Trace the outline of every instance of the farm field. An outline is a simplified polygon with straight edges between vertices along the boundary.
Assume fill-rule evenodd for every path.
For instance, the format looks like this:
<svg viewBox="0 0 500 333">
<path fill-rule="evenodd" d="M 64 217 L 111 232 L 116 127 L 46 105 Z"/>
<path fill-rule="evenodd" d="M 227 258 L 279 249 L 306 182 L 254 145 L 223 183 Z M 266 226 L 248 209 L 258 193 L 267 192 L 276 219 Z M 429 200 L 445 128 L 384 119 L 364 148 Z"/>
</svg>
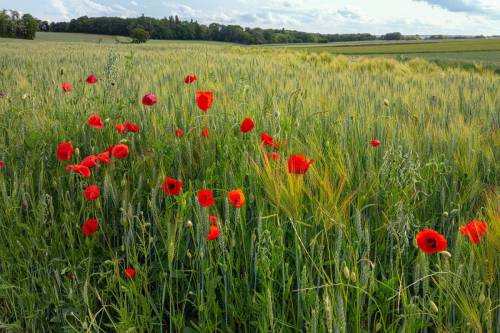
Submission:
<svg viewBox="0 0 500 333">
<path fill-rule="evenodd" d="M 456 67 L 442 68 L 421 58 L 400 62 L 393 58 L 337 56 L 331 53 L 299 52 L 283 48 L 249 48 L 217 43 L 154 42 L 143 45 L 98 43 L 93 38 L 69 43 L 43 34 L 37 42 L 0 39 L 0 327 L 1 332 L 482 332 L 500 332 L 500 317 L 500 76 L 491 71 L 471 72 Z M 477 52 L 498 52 L 497 41 L 474 46 Z M 393 46 L 366 46 L 372 55 L 380 47 L 407 53 Z M 462 47 L 449 42 L 445 53 L 456 52 Z"/>
</svg>

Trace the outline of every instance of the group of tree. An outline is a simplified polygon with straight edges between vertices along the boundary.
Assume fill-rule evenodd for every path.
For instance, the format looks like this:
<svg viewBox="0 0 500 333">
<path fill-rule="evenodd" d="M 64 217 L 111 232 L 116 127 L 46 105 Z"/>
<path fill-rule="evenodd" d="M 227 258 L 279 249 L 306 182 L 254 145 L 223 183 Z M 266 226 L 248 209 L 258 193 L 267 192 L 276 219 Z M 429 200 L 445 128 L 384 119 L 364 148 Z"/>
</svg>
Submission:
<svg viewBox="0 0 500 333">
<path fill-rule="evenodd" d="M 29 14 L 25 14 L 21 16 L 17 11 L 10 11 L 4 10 L 0 12 L 0 37 L 13 38 L 34 39 L 39 26 L 38 21 L 34 17 Z"/>
</svg>

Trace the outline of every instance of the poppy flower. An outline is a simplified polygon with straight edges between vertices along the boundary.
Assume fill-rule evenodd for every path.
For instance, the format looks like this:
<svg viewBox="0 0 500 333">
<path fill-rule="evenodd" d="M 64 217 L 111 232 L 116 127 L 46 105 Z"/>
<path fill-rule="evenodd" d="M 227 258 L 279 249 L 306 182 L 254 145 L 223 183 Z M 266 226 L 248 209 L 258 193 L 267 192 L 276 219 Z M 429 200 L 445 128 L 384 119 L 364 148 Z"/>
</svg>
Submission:
<svg viewBox="0 0 500 333">
<path fill-rule="evenodd" d="M 95 84 L 97 81 L 97 77 L 93 74 L 92 74 L 88 76 L 86 80 L 87 83 L 90 84 Z"/>
<path fill-rule="evenodd" d="M 189 84 L 197 80 L 197 77 L 193 75 L 189 75 L 184 78 L 184 82 L 187 84 Z"/>
<path fill-rule="evenodd" d="M 174 179 L 169 177 L 166 177 L 163 185 L 162 190 L 165 194 L 171 196 L 178 196 L 183 186 L 182 182 L 179 180 Z"/>
<path fill-rule="evenodd" d="M 0 160 L 0 168 L 6 167 L 5 166 L 5 162 L 2 160 Z"/>
<path fill-rule="evenodd" d="M 432 229 L 425 229 L 416 234 L 416 239 L 418 247 L 423 251 L 428 254 L 432 254 L 438 252 L 446 250 L 447 246 L 447 241 L 443 235 L 436 231 Z"/>
<path fill-rule="evenodd" d="M 91 175 L 90 169 L 86 166 L 80 165 L 67 165 L 66 167 L 66 171 L 70 171 L 71 170 L 75 172 L 75 173 L 79 173 L 81 175 L 85 178 L 89 178 Z"/>
<path fill-rule="evenodd" d="M 210 240 L 215 240 L 219 237 L 220 233 L 220 232 L 219 228 L 215 225 L 211 225 L 209 231 L 209 232 L 207 236 L 207 240 L 212 241 Z"/>
<path fill-rule="evenodd" d="M 215 199 L 213 197 L 213 191 L 209 190 L 201 190 L 199 191 L 198 192 L 198 200 L 199 204 L 203 207 L 210 207 L 215 201 Z"/>
<path fill-rule="evenodd" d="M 113 146 L 111 150 L 111 155 L 116 158 L 118 159 L 122 159 L 126 158 L 129 152 L 129 149 L 127 145 L 123 144 L 117 144 Z"/>
<path fill-rule="evenodd" d="M 71 83 L 65 82 L 66 83 L 62 83 L 61 87 L 64 92 L 68 92 L 72 90 L 72 86 Z"/>
<path fill-rule="evenodd" d="M 104 125 L 100 116 L 94 114 L 90 116 L 87 122 L 88 125 L 94 128 L 99 129 L 103 128 Z"/>
<path fill-rule="evenodd" d="M 99 229 L 99 223 L 97 219 L 88 219 L 87 221 L 82 224 L 81 229 L 85 236 L 89 236 L 91 235 Z"/>
<path fill-rule="evenodd" d="M 149 93 L 145 95 L 144 95 L 142 99 L 142 104 L 148 106 L 152 106 L 156 104 L 157 103 L 157 99 L 156 96 L 150 93 Z"/>
<path fill-rule="evenodd" d="M 250 118 L 245 118 L 241 124 L 240 129 L 240 130 L 242 133 L 246 133 L 249 132 L 254 129 L 255 125 L 252 119 Z"/>
<path fill-rule="evenodd" d="M 84 196 L 87 201 L 91 201 L 95 200 L 100 197 L 100 188 L 96 185 L 91 185 L 87 187 L 83 190 L 83 192 Z"/>
<path fill-rule="evenodd" d="M 270 153 L 267 153 L 266 156 L 266 160 L 269 161 L 272 159 L 273 160 L 277 161 L 279 160 L 279 156 L 278 153 L 274 152 Z"/>
<path fill-rule="evenodd" d="M 123 273 L 125 278 L 130 279 L 134 278 L 134 277 L 136 273 L 135 269 L 132 267 L 129 267 L 125 268 Z"/>
<path fill-rule="evenodd" d="M 73 152 L 73 147 L 72 143 L 68 142 L 61 142 L 58 147 L 56 153 L 60 161 L 66 161 L 70 160 Z"/>
<path fill-rule="evenodd" d="M 181 137 L 185 134 L 184 130 L 180 129 L 176 129 L 175 133 L 176 137 Z"/>
<path fill-rule="evenodd" d="M 199 108 L 204 112 L 205 112 L 210 108 L 213 101 L 213 93 L 209 91 L 200 91 L 196 92 L 196 101 Z"/>
<path fill-rule="evenodd" d="M 217 217 L 213 215 L 209 215 L 208 219 L 211 225 L 217 225 L 218 219 Z"/>
<path fill-rule="evenodd" d="M 137 125 L 131 122 L 126 122 L 124 125 L 125 129 L 130 132 L 138 132 L 140 131 L 140 127 Z"/>
<path fill-rule="evenodd" d="M 265 132 L 262 132 L 260 136 L 260 138 L 264 146 L 272 146 L 273 144 L 273 138 Z"/>
<path fill-rule="evenodd" d="M 106 151 L 97 155 L 97 160 L 103 163 L 109 163 L 111 162 L 110 153 L 109 151 Z"/>
<path fill-rule="evenodd" d="M 228 198 L 233 207 L 237 208 L 241 208 L 245 203 L 245 197 L 241 189 L 234 189 L 236 190 L 229 191 L 228 194 Z"/>
<path fill-rule="evenodd" d="M 382 143 L 379 140 L 375 139 L 374 139 L 370 141 L 370 145 L 373 147 L 377 147 Z"/>
<path fill-rule="evenodd" d="M 86 157 L 81 161 L 80 165 L 85 166 L 89 168 L 100 167 L 100 164 L 97 163 L 98 159 L 97 156 L 93 155 L 90 155 Z"/>
<path fill-rule="evenodd" d="M 459 228 L 461 234 L 468 237 L 469 241 L 474 244 L 478 244 L 481 240 L 487 231 L 487 224 L 483 221 L 471 221 L 466 225 Z"/>
<path fill-rule="evenodd" d="M 202 137 L 207 138 L 208 138 L 209 134 L 209 129 L 207 128 L 203 128 L 201 134 Z"/>
<path fill-rule="evenodd" d="M 116 124 L 115 127 L 116 131 L 121 134 L 125 133 L 126 131 L 126 129 L 124 125 L 122 124 Z"/>
<path fill-rule="evenodd" d="M 288 164 L 288 169 L 289 173 L 296 174 L 305 174 L 313 162 L 313 160 L 311 160 L 307 161 L 306 157 L 303 155 L 297 154 L 299 155 L 292 155 L 289 157 Z"/>
</svg>

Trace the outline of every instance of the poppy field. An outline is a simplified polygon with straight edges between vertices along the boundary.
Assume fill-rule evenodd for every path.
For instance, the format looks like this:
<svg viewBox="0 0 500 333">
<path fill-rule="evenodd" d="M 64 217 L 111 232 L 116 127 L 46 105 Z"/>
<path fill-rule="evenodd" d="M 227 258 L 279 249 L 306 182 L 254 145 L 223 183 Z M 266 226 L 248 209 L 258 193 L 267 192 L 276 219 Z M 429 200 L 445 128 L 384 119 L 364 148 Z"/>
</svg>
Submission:
<svg viewBox="0 0 500 333">
<path fill-rule="evenodd" d="M 471 72 L 458 68 L 442 68 L 418 58 L 402 63 L 392 59 L 347 57 L 285 50 L 174 42 L 133 45 L 0 41 L 0 332 L 500 332 L 500 77 L 491 71 Z"/>
</svg>

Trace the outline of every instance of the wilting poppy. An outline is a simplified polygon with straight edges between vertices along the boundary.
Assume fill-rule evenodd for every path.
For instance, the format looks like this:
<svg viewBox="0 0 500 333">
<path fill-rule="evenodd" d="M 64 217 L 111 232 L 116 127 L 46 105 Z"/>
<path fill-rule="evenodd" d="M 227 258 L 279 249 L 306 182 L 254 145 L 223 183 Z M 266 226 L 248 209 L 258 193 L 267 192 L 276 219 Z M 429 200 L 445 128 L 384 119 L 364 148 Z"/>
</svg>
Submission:
<svg viewBox="0 0 500 333">
<path fill-rule="evenodd" d="M 181 137 L 185 134 L 184 130 L 180 129 L 176 129 L 175 134 L 177 137 Z"/>
<path fill-rule="evenodd" d="M 250 132 L 253 128 L 254 130 L 255 125 L 252 119 L 251 118 L 247 118 L 245 119 L 244 119 L 240 126 L 240 131 L 244 133 Z"/>
<path fill-rule="evenodd" d="M 198 192 L 198 200 L 199 204 L 203 207 L 210 207 L 215 201 L 214 197 L 213 196 L 213 191 L 209 190 L 201 190 L 199 191 Z"/>
<path fill-rule="evenodd" d="M 483 221 L 471 221 L 466 225 L 459 228 L 461 234 L 468 237 L 469 241 L 474 244 L 478 244 L 481 240 L 487 231 L 487 224 Z"/>
<path fill-rule="evenodd" d="M 6 167 L 5 166 L 5 162 L 2 160 L 0 160 L 0 168 Z"/>
<path fill-rule="evenodd" d="M 91 235 L 99 229 L 99 223 L 97 219 L 89 219 L 83 223 L 81 227 L 82 231 L 86 237 Z"/>
<path fill-rule="evenodd" d="M 103 128 L 104 125 L 100 116 L 94 114 L 90 116 L 87 122 L 88 125 L 94 128 L 99 129 Z"/>
<path fill-rule="evenodd" d="M 124 125 L 119 123 L 120 124 L 116 124 L 115 127 L 115 128 L 117 132 L 122 134 L 126 132 L 126 129 Z"/>
<path fill-rule="evenodd" d="M 207 236 L 207 240 L 215 240 L 219 237 L 220 233 L 220 232 L 219 228 L 215 225 L 211 225 L 209 231 L 209 232 Z"/>
<path fill-rule="evenodd" d="M 211 225 L 217 225 L 218 220 L 217 216 L 211 215 L 209 215 L 208 219 Z"/>
<path fill-rule="evenodd" d="M 272 146 L 273 144 L 273 139 L 270 135 L 265 132 L 262 132 L 260 136 L 260 138 L 264 146 Z"/>
<path fill-rule="evenodd" d="M 89 178 L 91 175 L 90 169 L 86 166 L 80 165 L 67 165 L 66 167 L 66 171 L 70 171 L 71 170 L 75 172 L 75 173 L 79 173 L 81 175 L 85 178 Z"/>
<path fill-rule="evenodd" d="M 109 163 L 111 162 L 110 153 L 109 151 L 106 151 L 97 155 L 97 160 L 103 163 Z"/>
<path fill-rule="evenodd" d="M 134 278 L 134 277 L 136 273 L 135 269 L 132 267 L 129 267 L 125 268 L 123 273 L 125 278 L 130 279 Z"/>
<path fill-rule="evenodd" d="M 140 131 L 140 127 L 137 125 L 131 122 L 126 122 L 124 125 L 125 129 L 130 132 L 138 132 Z"/>
<path fill-rule="evenodd" d="M 209 91 L 200 91 L 196 92 L 196 101 L 198 106 L 201 110 L 205 112 L 210 108 L 213 101 L 213 93 Z"/>
<path fill-rule="evenodd" d="M 89 155 L 82 160 L 80 164 L 89 168 L 100 167 L 100 164 L 97 163 L 98 159 L 97 156 L 93 155 Z"/>
<path fill-rule="evenodd" d="M 68 142 L 61 142 L 58 146 L 56 153 L 60 161 L 66 161 L 70 160 L 73 152 L 73 147 L 72 143 Z"/>
<path fill-rule="evenodd" d="M 305 174 L 313 162 L 313 160 L 311 160 L 307 161 L 306 157 L 303 155 L 297 154 L 299 155 L 292 155 L 289 157 L 288 164 L 288 169 L 289 173 L 296 174 Z"/>
<path fill-rule="evenodd" d="M 274 152 L 270 153 L 267 153 L 266 156 L 266 160 L 269 161 L 272 159 L 273 160 L 277 161 L 279 160 L 279 156 L 278 153 Z"/>
<path fill-rule="evenodd" d="M 207 128 L 203 128 L 201 134 L 202 137 L 207 138 L 208 138 L 209 134 L 209 129 Z"/>
<path fill-rule="evenodd" d="M 377 147 L 382 143 L 379 140 L 375 139 L 374 139 L 370 141 L 370 145 L 373 147 Z"/>
<path fill-rule="evenodd" d="M 152 106 L 156 104 L 157 103 L 157 99 L 156 96 L 150 93 L 149 93 L 145 95 L 144 95 L 142 99 L 142 104 L 148 106 Z"/>
<path fill-rule="evenodd" d="M 184 82 L 187 84 L 189 84 L 197 80 L 197 77 L 193 75 L 189 75 L 184 78 Z"/>
<path fill-rule="evenodd" d="M 62 83 L 61 87 L 64 92 L 68 92 L 72 90 L 72 86 L 71 83 L 65 82 L 66 83 Z"/>
<path fill-rule="evenodd" d="M 111 155 L 116 158 L 118 159 L 122 159 L 126 158 L 129 152 L 129 149 L 127 145 L 123 144 L 117 144 L 113 146 L 111 150 Z"/>
<path fill-rule="evenodd" d="M 180 192 L 183 186 L 182 182 L 179 180 L 174 179 L 169 177 L 166 177 L 163 185 L 162 190 L 166 195 L 175 196 L 179 195 Z"/>
<path fill-rule="evenodd" d="M 428 254 L 432 254 L 438 252 L 444 251 L 447 247 L 447 242 L 444 236 L 438 232 L 432 229 L 425 229 L 416 234 L 416 239 L 418 247 L 423 251 Z"/>
<path fill-rule="evenodd" d="M 87 201 L 91 201 L 95 200 L 100 197 L 100 188 L 96 185 L 91 185 L 87 187 L 83 190 L 83 192 L 84 196 Z"/>
<path fill-rule="evenodd" d="M 97 77 L 93 74 L 92 74 L 88 76 L 86 80 L 87 83 L 90 84 L 95 84 L 97 81 Z"/>
<path fill-rule="evenodd" d="M 234 189 L 236 190 L 229 191 L 228 194 L 228 198 L 233 207 L 237 208 L 241 208 L 245 203 L 245 197 L 241 189 Z"/>
</svg>

